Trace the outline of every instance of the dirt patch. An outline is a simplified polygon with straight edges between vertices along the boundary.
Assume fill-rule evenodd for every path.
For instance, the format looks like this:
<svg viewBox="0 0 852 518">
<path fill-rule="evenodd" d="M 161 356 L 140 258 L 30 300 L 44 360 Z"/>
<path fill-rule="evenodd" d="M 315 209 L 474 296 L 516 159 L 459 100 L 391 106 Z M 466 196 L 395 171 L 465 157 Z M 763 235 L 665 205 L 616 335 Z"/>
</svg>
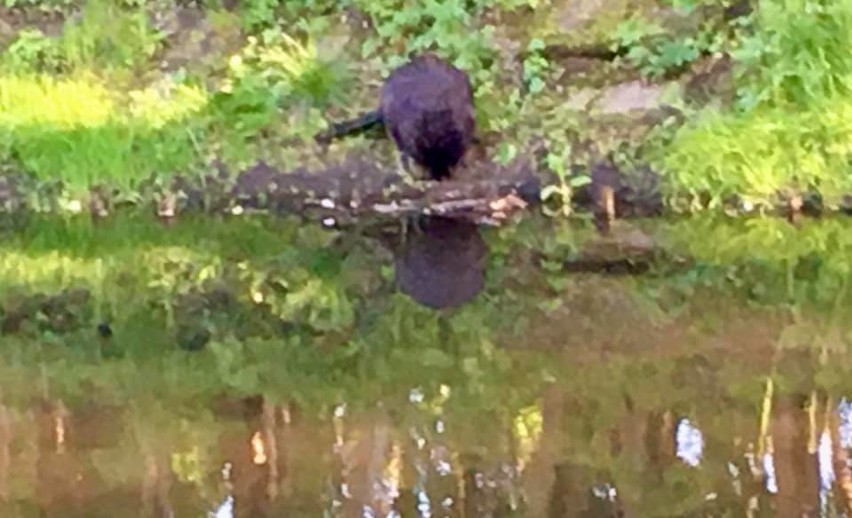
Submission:
<svg viewBox="0 0 852 518">
<path fill-rule="evenodd" d="M 17 38 L 20 31 L 27 28 L 36 28 L 46 35 L 53 37 L 60 35 L 65 21 L 75 11 L 67 12 L 50 12 L 35 8 L 12 8 L 0 6 L 0 52 Z"/>
<path fill-rule="evenodd" d="M 222 57 L 238 51 L 243 43 L 243 37 L 236 15 L 229 19 L 223 16 L 215 23 L 202 8 L 179 7 L 152 13 L 152 21 L 164 35 L 165 49 L 159 57 L 161 70 L 169 72 L 184 68 L 195 70 L 211 66 L 215 61 L 221 61 Z"/>
<path fill-rule="evenodd" d="M 661 107 L 665 85 L 655 84 L 649 84 L 643 81 L 631 81 L 606 88 L 601 92 L 601 96 L 596 104 L 597 110 L 603 114 L 625 114 L 637 111 L 649 111 Z"/>
</svg>

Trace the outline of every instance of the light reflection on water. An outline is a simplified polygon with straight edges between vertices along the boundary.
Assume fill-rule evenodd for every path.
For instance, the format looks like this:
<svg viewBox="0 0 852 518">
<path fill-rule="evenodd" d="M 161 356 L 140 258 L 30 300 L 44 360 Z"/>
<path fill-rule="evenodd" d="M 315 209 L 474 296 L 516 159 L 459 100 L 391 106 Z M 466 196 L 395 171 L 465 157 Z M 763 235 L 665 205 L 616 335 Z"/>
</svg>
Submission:
<svg viewBox="0 0 852 518">
<path fill-rule="evenodd" d="M 704 445 L 703 436 L 700 430 L 689 421 L 689 419 L 684 418 L 678 424 L 675 437 L 677 456 L 687 464 L 694 467 L 699 465 L 703 454 Z"/>
<path fill-rule="evenodd" d="M 416 516 L 425 518 L 454 515 L 455 500 L 451 495 L 435 498 L 429 496 L 430 481 L 436 478 L 452 476 L 454 470 L 448 449 L 438 441 L 438 436 L 445 431 L 442 419 L 436 419 L 434 429 L 437 435 L 430 440 L 425 437 L 416 426 L 409 429 L 416 482 L 409 488 L 416 503 Z M 476 470 L 472 475 L 473 487 L 479 490 L 489 490 L 496 494 L 500 493 L 507 503 L 506 510 L 519 511 L 525 498 L 524 491 L 511 462 L 501 462 L 491 471 Z M 819 467 L 819 506 L 822 516 L 848 516 L 844 513 L 838 514 L 831 501 L 838 481 L 835 472 L 831 434 L 824 429 L 819 435 L 814 459 Z M 700 468 L 703 459 L 705 446 L 704 435 L 698 426 L 688 418 L 681 418 L 677 423 L 672 439 L 675 456 L 690 468 Z M 835 409 L 838 419 L 838 432 L 843 448 L 849 448 L 852 437 L 852 404 L 843 398 Z M 761 475 L 763 488 L 771 495 L 779 492 L 774 456 L 771 450 L 762 456 L 758 471 Z M 400 487 L 384 477 L 373 486 L 373 499 L 391 508 L 401 494 Z M 612 505 L 618 505 L 618 487 L 611 481 L 589 486 L 589 492 L 592 497 Z M 732 490 L 739 495 L 743 494 L 742 478 L 743 474 L 734 462 L 726 462 L 726 467 Z M 363 507 L 363 517 L 397 518 L 404 515 L 395 509 L 382 515 L 378 509 L 368 504 Z M 414 405 L 422 404 L 427 398 L 422 389 L 416 388 L 409 392 L 409 402 Z M 720 495 L 715 491 L 709 491 L 703 496 L 707 502 L 717 500 Z M 484 508 L 480 508 L 481 516 L 493 516 Z M 342 416 L 341 405 L 335 410 L 335 415 Z M 340 494 L 349 499 L 345 488 L 341 488 Z M 343 506 L 338 500 L 333 507 L 339 509 Z M 434 506 L 436 501 L 440 511 L 436 516 Z M 428 456 L 418 455 L 418 451 L 425 451 Z M 746 453 L 743 458 L 747 460 L 750 454 Z"/>
<path fill-rule="evenodd" d="M 762 458 L 762 468 L 765 475 L 765 483 L 766 489 L 769 493 L 776 494 L 778 493 L 778 486 L 776 476 L 774 459 L 772 453 L 765 453 Z"/>
<path fill-rule="evenodd" d="M 786 352 L 778 345 L 780 324 L 763 315 L 730 331 L 724 314 L 708 322 L 679 323 L 663 308 L 650 319 L 636 303 L 638 279 L 627 280 L 628 288 L 580 276 L 575 283 L 543 275 L 485 281 L 478 267 L 450 301 L 456 311 L 439 333 L 430 314 L 401 296 L 353 324 L 345 312 L 320 331 L 292 331 L 293 345 L 274 340 L 248 345 L 239 337 L 216 349 L 179 357 L 191 368 L 170 372 L 175 379 L 189 378 L 196 368 L 209 378 L 229 377 L 220 396 L 275 401 L 277 421 L 266 428 L 256 408 L 225 417 L 194 400 L 194 380 L 176 390 L 191 393 L 189 410 L 173 403 L 161 386 L 153 400 L 132 416 L 107 417 L 96 405 L 112 395 L 91 395 L 95 410 L 86 415 L 72 393 L 64 407 L 56 383 L 37 387 L 48 407 L 71 408 L 65 419 L 18 396 L 11 407 L 13 438 L 0 425 L 0 456 L 14 457 L 3 492 L 23 507 L 99 509 L 99 495 L 112 491 L 126 501 L 157 500 L 159 510 L 187 506 L 174 516 L 425 516 L 618 516 L 621 508 L 633 516 L 719 516 L 784 505 L 818 508 L 823 516 L 843 516 L 852 434 L 852 405 L 844 398 L 826 413 L 827 402 L 849 391 L 843 358 L 829 365 L 834 382 L 811 415 L 795 399 L 813 393 L 814 372 L 783 374 L 794 403 L 778 411 L 788 420 L 770 424 L 770 441 L 762 441 L 758 387 Z M 300 393 L 277 377 L 300 352 L 315 346 L 330 357 L 361 339 L 351 352 L 330 364 L 344 372 L 309 371 L 321 381 Z M 128 404 L 121 385 L 138 366 L 131 361 L 93 362 L 50 367 L 69 378 L 116 378 L 117 404 Z M 461 240 L 442 228 L 437 237 L 460 246 L 433 263 L 452 273 L 452 260 L 465 253 L 480 259 L 483 248 L 473 233 Z M 447 275 L 436 283 L 404 274 L 406 295 L 444 307 L 430 289 L 459 281 Z M 159 455 L 145 490 L 133 486 L 141 459 Z M 239 363 L 263 348 L 277 362 L 271 370 Z M 413 248 L 395 250 L 399 267 L 432 259 Z M 54 344 L 40 344 L 35 364 L 66 353 Z M 527 252 L 500 260 L 516 262 L 517 274 L 541 257 Z M 790 490 L 791 467 L 814 467 L 795 481 L 808 491 Z M 777 429 L 787 421 L 802 429 L 785 437 Z M 320 292 L 322 304 L 332 304 L 338 291 Z M 6 388 L 26 385 L 31 379 L 22 376 Z M 564 250 L 550 250 L 556 268 Z M 285 355 L 273 356 L 279 345 L 292 346 Z M 798 358 L 793 363 L 806 372 L 809 362 Z M 501 281 L 518 289 L 504 295 Z M 672 285 L 654 289 L 691 290 Z M 806 390 L 794 383 L 804 378 Z"/>
<path fill-rule="evenodd" d="M 220 505 L 216 510 L 208 514 L 208 518 L 234 518 L 234 500 L 232 495 L 228 495 L 224 501 Z"/>
</svg>

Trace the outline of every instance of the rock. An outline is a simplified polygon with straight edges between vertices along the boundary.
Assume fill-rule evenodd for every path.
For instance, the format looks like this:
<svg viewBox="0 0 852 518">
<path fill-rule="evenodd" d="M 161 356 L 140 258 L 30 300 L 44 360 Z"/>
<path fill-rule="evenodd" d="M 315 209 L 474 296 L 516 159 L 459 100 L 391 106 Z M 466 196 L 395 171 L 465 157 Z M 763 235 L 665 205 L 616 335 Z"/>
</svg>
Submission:
<svg viewBox="0 0 852 518">
<path fill-rule="evenodd" d="M 647 84 L 641 81 L 631 81 L 598 90 L 597 96 L 589 103 L 584 111 L 583 136 L 595 143 L 597 152 L 604 155 L 618 148 L 625 142 L 642 142 L 647 136 L 649 131 L 670 117 L 679 115 L 679 111 L 669 105 L 666 100 L 677 92 L 672 89 L 680 89 L 679 85 L 675 82 L 664 84 Z M 589 94 L 577 95 L 568 102 L 575 102 L 578 107 Z"/>
<path fill-rule="evenodd" d="M 618 7 L 610 4 L 624 4 L 624 2 L 617 0 L 581 0 L 573 1 L 561 2 L 562 6 L 558 9 L 556 18 L 559 25 L 563 30 L 570 31 L 581 29 L 601 11 L 606 8 Z"/>
<path fill-rule="evenodd" d="M 624 221 L 615 221 L 607 232 L 585 243 L 576 257 L 568 259 L 563 262 L 563 267 L 566 271 L 574 273 L 606 273 L 639 274 L 646 272 L 650 267 L 656 253 L 662 250 L 657 241 L 651 236 L 639 229 Z"/>
<path fill-rule="evenodd" d="M 583 88 L 578 91 L 569 96 L 569 97 L 565 104 L 571 109 L 579 111 L 586 110 L 598 94 L 598 90 L 591 88 Z"/>
<path fill-rule="evenodd" d="M 17 39 L 20 31 L 24 29 L 38 29 L 47 37 L 56 37 L 61 34 L 66 20 L 73 20 L 76 14 L 42 12 L 37 8 L 11 8 L 0 6 L 0 51 Z"/>
<path fill-rule="evenodd" d="M 16 38 L 17 32 L 11 24 L 0 18 L 0 48 L 4 48 Z"/>
<path fill-rule="evenodd" d="M 558 28 L 566 32 L 579 32 L 585 30 L 595 30 L 597 25 L 605 25 L 614 21 L 616 23 L 628 15 L 628 0 L 563 0 L 554 4 L 554 20 Z"/>
<path fill-rule="evenodd" d="M 648 111 L 660 107 L 665 86 L 657 84 L 647 84 L 640 79 L 606 88 L 596 103 L 597 110 L 603 114 L 625 114 L 637 110 Z"/>
</svg>

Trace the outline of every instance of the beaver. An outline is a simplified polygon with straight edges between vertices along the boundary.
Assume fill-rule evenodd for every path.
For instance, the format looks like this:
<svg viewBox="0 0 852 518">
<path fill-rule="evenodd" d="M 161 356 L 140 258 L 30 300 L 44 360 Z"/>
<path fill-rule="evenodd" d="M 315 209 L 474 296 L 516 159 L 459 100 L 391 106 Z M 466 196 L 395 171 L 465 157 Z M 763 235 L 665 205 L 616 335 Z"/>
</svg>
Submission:
<svg viewBox="0 0 852 518">
<path fill-rule="evenodd" d="M 408 169 L 409 157 L 422 166 L 433 180 L 441 180 L 449 177 L 451 171 L 461 160 L 472 142 L 476 127 L 472 88 L 467 74 L 433 54 L 422 54 L 393 72 L 382 88 L 380 109 L 387 132 L 400 150 L 404 166 Z"/>
<path fill-rule="evenodd" d="M 442 180 L 450 177 L 453 169 L 460 163 L 470 147 L 476 142 L 476 125 L 472 86 L 468 74 L 432 53 L 425 53 L 413 57 L 409 62 L 394 70 L 385 82 L 381 90 L 379 108 L 350 121 L 334 125 L 330 131 L 317 137 L 318 141 L 329 141 L 334 138 L 370 128 L 380 123 L 384 125 L 386 133 L 395 143 L 400 153 L 403 167 L 410 172 L 409 160 L 413 159 L 433 180 Z"/>
</svg>

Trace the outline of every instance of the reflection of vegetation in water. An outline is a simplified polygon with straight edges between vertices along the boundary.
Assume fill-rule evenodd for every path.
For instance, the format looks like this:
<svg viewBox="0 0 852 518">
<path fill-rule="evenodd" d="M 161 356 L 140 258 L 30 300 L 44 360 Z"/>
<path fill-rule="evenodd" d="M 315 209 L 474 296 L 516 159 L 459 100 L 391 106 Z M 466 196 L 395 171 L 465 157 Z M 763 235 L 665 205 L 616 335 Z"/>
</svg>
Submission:
<svg viewBox="0 0 852 518">
<path fill-rule="evenodd" d="M 835 318 L 839 317 L 841 309 L 850 303 L 848 289 L 850 274 L 848 259 L 852 242 L 847 236 L 846 226 L 842 220 L 828 219 L 818 222 L 808 222 L 797 228 L 782 220 L 760 219 L 717 225 L 710 217 L 684 223 L 676 223 L 667 227 L 668 239 L 686 246 L 707 265 L 712 265 L 724 275 L 724 282 L 737 291 L 748 293 L 752 300 L 761 304 L 788 304 L 794 307 L 818 309 Z M 697 232 L 706 238 L 701 240 L 693 239 Z"/>
<path fill-rule="evenodd" d="M 325 485 L 346 482 L 355 498 L 369 498 L 369 480 L 385 477 L 407 495 L 419 487 L 437 510 L 444 498 L 480 510 L 516 503 L 521 516 L 547 516 L 547 509 L 577 509 L 601 502 L 585 494 L 591 486 L 606 495 L 611 483 L 620 504 L 643 516 L 745 506 L 734 490 L 726 462 L 736 462 L 747 495 L 761 489 L 743 456 L 756 441 L 765 376 L 775 379 L 777 399 L 818 389 L 836 395 L 848 393 L 849 361 L 831 341 L 847 324 L 809 315 L 826 300 L 801 289 L 800 317 L 791 324 L 770 297 L 751 300 L 718 283 L 733 273 L 726 265 L 743 264 L 737 283 L 767 283 L 769 295 L 787 287 L 782 264 L 822 242 L 827 265 L 845 252 L 834 221 L 804 228 L 805 237 L 779 257 L 769 253 L 785 232 L 771 222 L 755 222 L 745 234 L 736 226 L 695 221 L 691 230 L 708 236 L 745 235 L 751 253 L 683 241 L 685 222 L 660 228 L 673 249 L 701 260 L 675 276 L 609 280 L 587 275 L 569 277 L 531 265 L 530 253 L 545 249 L 556 256 L 584 244 L 573 232 L 547 233 L 536 220 L 484 233 L 490 247 L 488 283 L 480 295 L 444 318 L 392 289 L 390 278 L 379 273 L 378 263 L 393 260 L 381 244 L 365 238 L 346 249 L 335 247 L 335 233 L 289 221 L 227 218 L 214 227 L 190 220 L 166 229 L 133 216 L 95 228 L 88 220 L 37 220 L 4 239 L 0 278 L 4 324 L 17 319 L 17 329 L 5 329 L 0 374 L 13 439 L 25 449 L 10 451 L 18 464 L 37 455 L 83 473 L 77 509 L 92 509 L 94 493 L 107 491 L 118 501 L 142 500 L 194 513 L 217 506 L 230 490 L 236 505 L 319 511 L 321 495 L 348 500 Z M 820 423 L 826 405 L 820 395 L 816 421 L 790 401 L 767 413 L 779 488 L 787 490 L 785 473 L 807 435 L 783 434 L 785 423 Z M 705 445 L 698 469 L 683 464 L 672 441 L 683 417 L 700 430 Z M 48 480 L 44 468 L 8 472 L 11 500 L 40 502 L 49 489 L 26 493 L 27 480 Z M 207 328 L 210 338 L 200 350 L 182 350 L 180 329 Z M 469 469 L 494 482 L 494 486 L 467 485 L 462 500 L 458 487 Z M 64 415 L 65 457 L 57 455 L 54 415 Z M 45 421 L 28 421 L 33 397 L 45 400 Z M 101 341 L 94 326 L 103 319 L 112 323 L 113 337 Z M 44 427 L 43 442 L 30 444 L 24 431 Z M 232 462 L 230 485 L 223 485 L 220 472 L 224 461 Z M 795 283 L 817 285 L 828 280 L 795 275 Z M 332 421 L 335 407 L 346 402 L 339 426 Z M 72 297 L 61 289 L 88 290 L 89 297 Z M 550 495 L 554 483 L 565 497 L 555 502 Z M 275 504 L 266 503 L 268 487 L 276 488 Z M 538 306 L 541 299 L 560 299 L 561 305 Z M 342 442 L 334 455 L 335 432 Z"/>
</svg>

